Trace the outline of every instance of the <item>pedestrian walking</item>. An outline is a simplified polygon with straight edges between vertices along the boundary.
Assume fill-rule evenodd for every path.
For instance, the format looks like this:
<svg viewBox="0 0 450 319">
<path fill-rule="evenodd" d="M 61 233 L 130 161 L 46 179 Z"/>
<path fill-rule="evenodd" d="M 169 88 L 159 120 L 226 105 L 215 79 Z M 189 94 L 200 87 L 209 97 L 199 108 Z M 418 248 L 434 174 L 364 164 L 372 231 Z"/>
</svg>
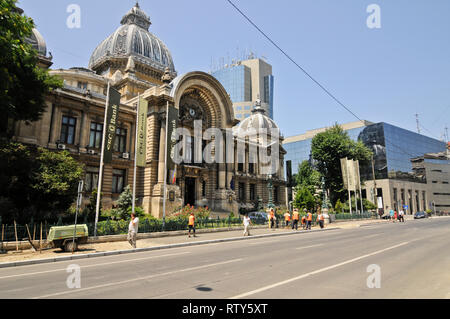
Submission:
<svg viewBox="0 0 450 319">
<path fill-rule="evenodd" d="M 317 221 L 319 224 L 321 229 L 325 228 L 324 227 L 324 218 L 323 214 L 319 211 L 319 213 L 317 217 Z"/>
<path fill-rule="evenodd" d="M 191 231 L 193 231 L 193 237 L 196 237 L 195 230 L 195 216 L 193 212 L 192 211 L 189 217 L 188 227 L 189 229 L 189 239 L 191 236 Z"/>
<path fill-rule="evenodd" d="M 288 210 L 284 215 L 285 216 L 285 220 L 286 228 L 290 227 L 289 226 L 289 224 L 291 219 L 291 215 Z"/>
<path fill-rule="evenodd" d="M 292 229 L 298 230 L 299 214 L 298 209 L 294 209 L 293 216 L 293 220 Z"/>
<path fill-rule="evenodd" d="M 311 212 L 308 211 L 306 216 L 307 224 L 307 229 L 311 230 L 312 221 L 312 217 L 313 217 Z"/>
<path fill-rule="evenodd" d="M 243 236 L 246 236 L 247 233 L 247 236 L 250 236 L 249 228 L 252 223 L 250 218 L 249 217 L 247 213 L 244 217 L 243 221 L 244 227 L 244 232 Z"/>
<path fill-rule="evenodd" d="M 405 214 L 403 210 L 400 210 L 399 214 L 399 218 L 398 216 L 400 222 L 405 222 L 404 219 L 404 214 Z"/>
<path fill-rule="evenodd" d="M 398 214 L 396 210 L 395 209 L 393 219 L 393 223 L 395 223 L 396 222 L 398 217 L 397 218 Z"/>
<path fill-rule="evenodd" d="M 392 220 L 393 220 L 394 216 L 394 211 L 392 208 L 389 212 L 389 219 Z"/>
<path fill-rule="evenodd" d="M 138 232 L 139 218 L 134 215 L 136 214 L 132 213 L 131 216 L 131 220 L 129 226 L 128 236 L 127 237 L 128 241 L 133 248 L 134 249 L 136 249 L 137 234 Z"/>
</svg>

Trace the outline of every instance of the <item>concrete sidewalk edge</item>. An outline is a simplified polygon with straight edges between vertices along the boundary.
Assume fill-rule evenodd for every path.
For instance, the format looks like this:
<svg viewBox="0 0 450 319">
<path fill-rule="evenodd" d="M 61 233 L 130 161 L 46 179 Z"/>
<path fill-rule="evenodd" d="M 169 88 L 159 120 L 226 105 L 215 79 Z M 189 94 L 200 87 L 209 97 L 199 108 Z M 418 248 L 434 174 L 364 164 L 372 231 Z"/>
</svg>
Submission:
<svg viewBox="0 0 450 319">
<path fill-rule="evenodd" d="M 257 239 L 261 238 L 286 236 L 300 234 L 305 234 L 315 232 L 319 232 L 337 230 L 341 228 L 337 227 L 336 228 L 314 229 L 316 230 L 281 233 L 258 235 L 243 237 L 235 237 L 194 242 L 181 243 L 164 245 L 152 247 L 123 250 L 111 251 L 87 254 L 50 258 L 21 261 L 0 263 L 0 268 L 18 267 L 20 266 L 41 264 L 82 259 L 127 254 L 169 249 L 210 244 L 215 243 Z"/>
</svg>

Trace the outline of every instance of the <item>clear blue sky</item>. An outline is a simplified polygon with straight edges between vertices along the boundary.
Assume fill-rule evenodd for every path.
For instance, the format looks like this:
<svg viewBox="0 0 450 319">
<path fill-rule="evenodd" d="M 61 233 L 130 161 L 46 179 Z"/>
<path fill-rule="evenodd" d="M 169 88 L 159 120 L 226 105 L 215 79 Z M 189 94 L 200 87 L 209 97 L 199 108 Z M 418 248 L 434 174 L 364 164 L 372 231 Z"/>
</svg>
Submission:
<svg viewBox="0 0 450 319">
<path fill-rule="evenodd" d="M 232 0 L 257 24 L 295 60 L 361 118 L 376 122 L 384 121 L 416 132 L 415 113 L 419 113 L 423 134 L 439 139 L 445 126 L 450 126 L 450 1 L 446 0 L 276 0 Z M 150 17 L 153 24 L 149 29 L 168 46 L 172 54 L 178 74 L 196 70 L 209 72 L 212 58 L 235 58 L 237 48 L 251 50 L 267 58 L 272 67 L 275 78 L 275 119 L 285 136 L 301 134 L 307 130 L 356 120 L 320 89 L 266 40 L 224 0 L 175 0 L 167 1 L 139 0 L 140 6 Z M 36 23 L 54 57 L 54 68 L 67 68 L 75 66 L 87 66 L 91 54 L 97 45 L 117 28 L 123 15 L 135 4 L 135 0 L 20 0 L 19 5 Z M 81 29 L 70 29 L 66 26 L 67 6 L 73 3 L 81 6 Z M 381 29 L 369 29 L 366 24 L 368 4 L 377 3 L 381 9 Z"/>
</svg>

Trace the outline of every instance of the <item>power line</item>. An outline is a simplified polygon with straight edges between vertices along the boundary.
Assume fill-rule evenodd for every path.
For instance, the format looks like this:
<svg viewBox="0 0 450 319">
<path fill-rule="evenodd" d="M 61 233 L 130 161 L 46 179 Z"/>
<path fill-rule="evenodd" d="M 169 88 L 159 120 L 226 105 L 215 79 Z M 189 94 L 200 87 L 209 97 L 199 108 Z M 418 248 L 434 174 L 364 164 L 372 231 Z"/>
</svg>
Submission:
<svg viewBox="0 0 450 319">
<path fill-rule="evenodd" d="M 363 121 L 352 111 L 338 99 L 328 90 L 319 82 L 313 77 L 302 67 L 293 59 L 277 44 L 251 20 L 248 16 L 239 9 L 231 0 L 227 0 L 245 19 L 251 24 L 270 42 L 284 55 L 304 73 L 308 77 L 315 83 L 327 94 L 334 100 L 342 107 L 350 113 L 356 118 L 360 121 Z"/>
<path fill-rule="evenodd" d="M 235 8 L 250 24 L 255 28 L 273 45 L 285 56 L 295 65 L 309 78 L 315 83 L 328 95 L 342 107 L 357 119 L 362 122 L 364 121 L 359 117 L 348 107 L 343 103 L 336 97 L 317 80 L 311 75 L 291 57 L 274 41 L 259 27 L 242 11 L 230 0 L 226 0 L 229 4 Z M 385 142 L 389 143 L 400 150 L 404 153 L 412 157 L 416 157 L 404 150 L 390 141 L 385 137 Z"/>
</svg>

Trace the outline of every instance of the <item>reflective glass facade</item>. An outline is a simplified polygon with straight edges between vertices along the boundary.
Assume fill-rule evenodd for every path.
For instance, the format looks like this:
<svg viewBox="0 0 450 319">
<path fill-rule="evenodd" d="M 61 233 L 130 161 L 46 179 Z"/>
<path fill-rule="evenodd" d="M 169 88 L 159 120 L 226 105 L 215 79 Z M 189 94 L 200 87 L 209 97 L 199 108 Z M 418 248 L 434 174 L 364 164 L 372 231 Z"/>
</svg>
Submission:
<svg viewBox="0 0 450 319">
<path fill-rule="evenodd" d="M 233 103 L 241 102 L 246 101 L 252 101 L 251 73 L 251 69 L 243 65 L 237 65 L 232 67 L 226 68 L 212 73 L 213 76 L 222 84 L 225 89 L 230 95 L 230 97 Z"/>
<path fill-rule="evenodd" d="M 412 169 L 411 158 L 422 156 L 426 153 L 436 153 L 444 151 L 446 146 L 444 142 L 422 135 L 385 123 L 375 124 L 349 130 L 346 131 L 353 140 L 360 140 L 374 152 L 375 175 L 377 179 L 385 179 L 389 178 L 408 181 L 423 182 L 423 180 L 416 179 L 412 173 Z M 289 143 L 283 145 L 287 152 L 285 159 L 292 161 L 292 169 L 294 175 L 298 172 L 298 165 L 305 160 L 310 160 L 312 138 L 300 141 Z M 366 167 L 361 166 L 361 178 L 364 180 L 372 179 L 373 177 L 371 164 Z"/>
<path fill-rule="evenodd" d="M 274 75 L 264 76 L 264 102 L 268 104 L 269 106 L 268 111 L 268 115 L 272 120 L 274 115 L 273 110 L 274 90 Z"/>
</svg>

